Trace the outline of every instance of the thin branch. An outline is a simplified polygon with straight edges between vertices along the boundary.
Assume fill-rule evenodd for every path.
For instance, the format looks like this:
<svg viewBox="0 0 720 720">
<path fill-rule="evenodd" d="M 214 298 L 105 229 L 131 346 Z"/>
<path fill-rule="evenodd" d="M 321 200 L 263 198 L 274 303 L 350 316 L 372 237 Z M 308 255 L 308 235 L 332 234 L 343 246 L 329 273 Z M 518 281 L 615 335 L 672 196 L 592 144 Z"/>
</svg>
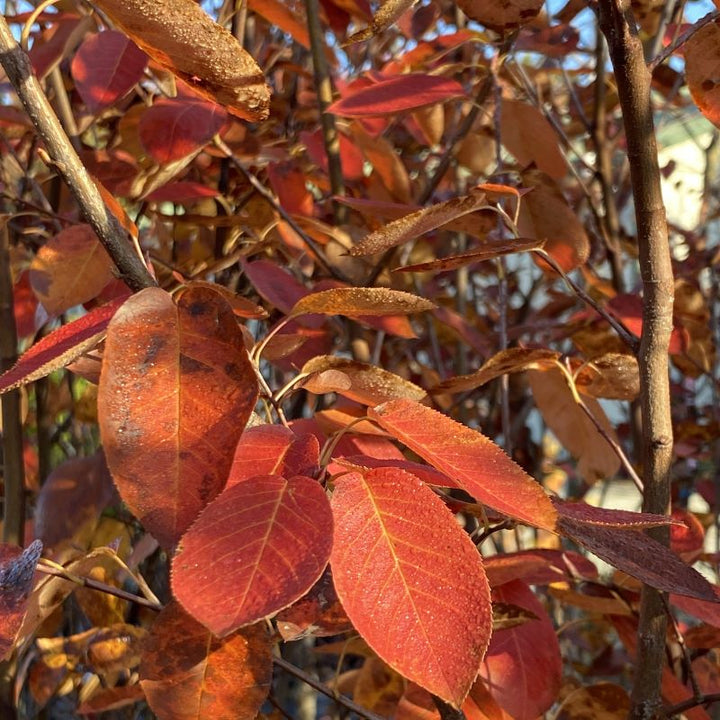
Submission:
<svg viewBox="0 0 720 720">
<path fill-rule="evenodd" d="M 432 699 L 440 715 L 441 720 L 466 720 L 466 717 L 462 709 L 457 709 L 437 696 L 432 695 Z"/>
<path fill-rule="evenodd" d="M 73 194 L 83 214 L 95 231 L 106 250 L 115 263 L 123 280 L 135 291 L 157 284 L 135 251 L 125 232 L 118 221 L 105 205 L 98 189 L 82 163 L 64 131 L 32 70 L 29 58 L 14 39 L 4 16 L 0 16 L 0 62 L 43 143 L 52 161 Z"/>
<path fill-rule="evenodd" d="M 692 25 L 690 28 L 680 35 L 671 43 L 662 50 L 649 62 L 647 66 L 650 73 L 654 72 L 654 70 L 681 47 L 697 32 L 704 27 L 720 18 L 720 11 L 716 10 L 709 13 Z"/>
<path fill-rule="evenodd" d="M 710 693 L 697 698 L 692 697 L 675 705 L 663 709 L 662 716 L 668 718 L 673 718 L 695 707 L 703 706 L 720 701 L 720 693 Z"/>
<path fill-rule="evenodd" d="M 20 398 L 20 389 L 15 389 L 2 395 L 2 435 L 4 498 L 3 527 L 2 536 L 3 542 L 24 546 L 25 508 L 25 493 L 23 447 Z M 4 371 L 12 367 L 17 359 L 17 332 L 14 314 L 13 291 L 9 250 L 9 228 L 6 220 L 0 230 L 0 371 Z"/>
<path fill-rule="evenodd" d="M 158 611 L 162 610 L 163 606 L 159 603 L 139 595 L 134 594 L 108 584 L 103 583 L 94 579 L 75 575 L 67 572 L 60 568 L 41 563 L 37 565 L 37 570 L 45 574 L 59 577 L 91 589 L 102 592 L 153 610 Z"/>
<path fill-rule="evenodd" d="M 328 172 L 333 198 L 333 211 L 336 224 L 346 223 L 348 209 L 346 205 L 338 202 L 337 198 L 342 197 L 345 193 L 340 154 L 340 137 L 335 124 L 335 118 L 333 114 L 327 112 L 327 108 L 332 102 L 332 90 L 331 79 L 327 59 L 325 55 L 325 45 L 320 17 L 319 0 L 305 0 L 308 30 L 310 41 L 316 92 L 318 100 L 324 145 L 328 161 Z"/>
<path fill-rule="evenodd" d="M 333 691 L 333 690 L 301 669 L 280 657 L 273 657 L 274 664 L 329 698 L 366 720 L 384 720 L 381 717 L 359 705 L 350 699 Z"/>
<path fill-rule="evenodd" d="M 668 350 L 673 318 L 674 284 L 665 210 L 662 198 L 651 98 L 651 74 L 647 67 L 629 0 L 601 0 L 598 4 L 600 26 L 607 40 L 614 69 L 624 124 L 637 228 L 640 270 L 643 287 L 643 326 L 638 355 L 642 420 L 642 460 L 644 487 L 643 511 L 666 515 L 669 507 L 673 436 L 670 401 Z M 630 717 L 634 720 L 648 720 L 656 716 L 661 707 L 661 675 L 665 657 L 667 617 L 661 593 L 645 584 L 642 591 L 639 622 L 637 659 Z M 647 532 L 666 546 L 669 542 L 669 528 L 657 528 Z"/>
</svg>

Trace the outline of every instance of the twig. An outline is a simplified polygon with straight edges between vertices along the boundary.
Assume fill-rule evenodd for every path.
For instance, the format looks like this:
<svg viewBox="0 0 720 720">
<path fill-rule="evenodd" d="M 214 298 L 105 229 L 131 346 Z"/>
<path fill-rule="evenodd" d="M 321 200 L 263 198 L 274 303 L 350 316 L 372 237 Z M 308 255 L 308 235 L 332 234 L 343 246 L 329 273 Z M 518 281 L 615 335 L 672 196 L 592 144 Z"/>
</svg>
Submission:
<svg viewBox="0 0 720 720">
<path fill-rule="evenodd" d="M 326 685 L 313 677 L 301 669 L 279 657 L 273 657 L 274 664 L 329 698 L 335 701 L 350 711 L 355 713 L 366 720 L 384 720 L 381 717 L 359 705 L 350 699 L 334 691 Z"/>
<path fill-rule="evenodd" d="M 441 720 L 465 720 L 465 715 L 462 709 L 457 709 L 452 706 L 435 695 L 432 695 L 432 699 L 440 715 Z"/>
<path fill-rule="evenodd" d="M 25 506 L 25 493 L 23 447 L 20 399 L 20 390 L 16 389 L 2 395 L 2 435 L 4 498 L 3 527 L 2 536 L 3 542 L 24 546 Z M 4 371 L 12 367 L 17 359 L 17 333 L 13 307 L 13 293 L 9 249 L 9 230 L 6 220 L 0 232 L 0 371 Z"/>
<path fill-rule="evenodd" d="M 640 378 L 640 402 L 642 414 L 642 464 L 645 489 L 642 508 L 644 512 L 666 514 L 669 507 L 673 436 L 670 401 L 668 349 L 673 322 L 674 283 L 664 204 L 662 199 L 656 140 L 651 101 L 651 74 L 647 67 L 629 0 L 601 0 L 598 4 L 600 26 L 607 40 L 614 69 L 624 124 L 637 227 L 640 271 L 643 285 L 643 326 L 638 355 Z M 655 716 L 661 705 L 661 676 L 665 652 L 667 617 L 661 593 L 645 584 L 642 591 L 638 633 L 636 672 L 632 694 L 631 720 L 646 720 Z M 669 544 L 669 528 L 655 528 L 647 533 L 665 545 Z"/>
<path fill-rule="evenodd" d="M 62 578 L 76 583 L 93 590 L 99 591 L 156 611 L 163 610 L 163 605 L 142 596 L 136 595 L 116 587 L 98 581 L 91 578 L 76 576 L 67 572 L 62 569 L 41 563 L 37 565 L 37 570 L 42 573 Z"/>
<path fill-rule="evenodd" d="M 720 701 L 720 693 L 710 693 L 698 698 L 691 697 L 686 700 L 669 707 L 664 708 L 661 715 L 670 719 L 695 707 L 706 705 Z"/>
<path fill-rule="evenodd" d="M 332 102 L 332 92 L 331 81 L 327 59 L 324 52 L 325 45 L 320 17 L 319 0 L 305 0 L 308 30 L 310 41 L 316 92 L 318 100 L 324 145 L 328 161 L 328 171 L 333 199 L 333 212 L 336 225 L 346 222 L 348 209 L 346 205 L 338 202 L 337 198 L 342 197 L 345 193 L 340 153 L 340 138 L 335 123 L 335 118 L 333 114 L 327 112 L 327 108 Z"/>
<path fill-rule="evenodd" d="M 216 147 L 222 151 L 256 191 L 261 195 L 301 238 L 306 245 L 312 250 L 316 257 L 318 263 L 322 268 L 336 279 L 351 285 L 355 285 L 341 270 L 330 265 L 326 258 L 322 249 L 316 241 L 306 233 L 302 229 L 294 219 L 278 202 L 271 192 L 233 155 L 232 151 L 217 135 L 214 140 Z"/>
<path fill-rule="evenodd" d="M 662 50 L 649 62 L 647 66 L 650 73 L 654 72 L 654 70 L 690 39 L 693 35 L 705 26 L 714 21 L 720 18 L 720 11 L 716 10 L 709 13 L 692 25 L 690 28 L 680 35 L 671 43 Z"/>
<path fill-rule="evenodd" d="M 44 144 L 50 157 L 74 196 L 84 215 L 117 267 L 122 278 L 131 289 L 136 290 L 156 285 L 156 283 L 128 240 L 127 235 L 114 215 L 108 211 L 98 190 L 64 132 L 33 71 L 28 57 L 15 40 L 4 17 L 0 15 L 0 61 L 21 102 Z"/>
</svg>

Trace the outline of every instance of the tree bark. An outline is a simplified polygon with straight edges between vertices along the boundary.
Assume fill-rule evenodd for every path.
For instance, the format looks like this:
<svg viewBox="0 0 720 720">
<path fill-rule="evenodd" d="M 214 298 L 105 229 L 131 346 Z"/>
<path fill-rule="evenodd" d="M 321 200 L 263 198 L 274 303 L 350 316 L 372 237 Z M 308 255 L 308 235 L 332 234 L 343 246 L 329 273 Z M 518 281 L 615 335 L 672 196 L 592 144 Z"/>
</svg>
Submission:
<svg viewBox="0 0 720 720">
<path fill-rule="evenodd" d="M 642 460 L 644 487 L 643 512 L 668 513 L 670 498 L 670 471 L 673 441 L 670 406 L 668 349 L 672 325 L 674 286 L 665 212 L 662 197 L 650 92 L 651 75 L 646 66 L 629 0 L 599 0 L 599 15 L 601 28 L 607 39 L 616 79 L 625 128 L 637 227 L 640 270 L 643 289 L 643 326 L 638 356 L 640 375 L 640 400 L 642 415 Z M 662 594 L 644 585 L 641 598 L 635 680 L 633 689 L 631 719 L 648 720 L 657 716 L 661 706 L 660 690 L 661 674 L 665 659 L 666 612 Z M 670 538 L 667 528 L 648 531 L 657 539 L 667 544 Z"/>
</svg>

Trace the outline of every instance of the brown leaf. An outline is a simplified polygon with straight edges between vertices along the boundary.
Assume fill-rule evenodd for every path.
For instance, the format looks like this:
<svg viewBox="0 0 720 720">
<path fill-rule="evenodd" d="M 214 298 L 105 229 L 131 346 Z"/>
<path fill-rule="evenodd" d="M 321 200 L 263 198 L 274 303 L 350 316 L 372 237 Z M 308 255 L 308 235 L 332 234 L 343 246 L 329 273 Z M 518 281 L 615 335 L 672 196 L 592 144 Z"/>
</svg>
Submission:
<svg viewBox="0 0 720 720">
<path fill-rule="evenodd" d="M 387 28 L 415 4 L 418 0 L 384 0 L 373 16 L 372 22 L 370 26 L 353 34 L 343 43 L 343 47 L 358 42 L 370 39 Z"/>
<path fill-rule="evenodd" d="M 212 20 L 194 0 L 96 0 L 96 4 L 143 50 L 157 63 L 177 75 L 197 93 L 226 107 L 230 112 L 251 122 L 267 118 L 270 92 L 259 66 L 230 33 Z"/>
<path fill-rule="evenodd" d="M 543 0 L 503 0 L 499 2 L 495 0 L 459 0 L 458 5 L 468 17 L 491 29 L 501 33 L 514 30 L 532 20 L 539 12 L 543 5 Z"/>
<path fill-rule="evenodd" d="M 620 468 L 620 461 L 612 447 L 577 403 L 561 370 L 556 368 L 544 370 L 529 370 L 527 375 L 536 403 L 546 423 L 562 444 L 578 461 L 578 471 L 587 482 L 591 483 L 601 478 L 608 478 L 614 476 Z M 584 403 L 609 436 L 617 442 L 616 434 L 599 403 L 592 398 L 585 398 Z"/>
<path fill-rule="evenodd" d="M 401 291 L 384 288 L 336 288 L 306 295 L 297 302 L 289 313 L 289 317 L 296 317 L 309 314 L 342 315 L 351 317 L 364 316 L 381 316 L 416 313 L 435 309 L 435 304 L 423 298 Z"/>
<path fill-rule="evenodd" d="M 605 353 L 582 365 L 575 375 L 575 381 L 579 391 L 592 397 L 622 400 L 633 400 L 639 395 L 639 373 L 637 360 L 631 355 L 616 353 Z"/>
</svg>

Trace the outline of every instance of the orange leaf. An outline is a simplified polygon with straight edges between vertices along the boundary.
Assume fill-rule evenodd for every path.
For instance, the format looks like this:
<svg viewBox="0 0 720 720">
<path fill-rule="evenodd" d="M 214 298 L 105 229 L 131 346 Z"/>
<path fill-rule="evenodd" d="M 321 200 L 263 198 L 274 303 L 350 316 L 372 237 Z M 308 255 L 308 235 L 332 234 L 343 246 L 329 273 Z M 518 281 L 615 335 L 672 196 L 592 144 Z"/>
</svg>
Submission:
<svg viewBox="0 0 720 720">
<path fill-rule="evenodd" d="M 458 0 L 458 7 L 470 18 L 480 23 L 486 27 L 501 33 L 514 30 L 527 23 L 538 14 L 543 5 L 543 0 L 504 0 L 500 3 L 495 0 Z"/>
<path fill-rule="evenodd" d="M 235 446 L 257 400 L 258 391 L 255 371 L 247 356 L 241 332 L 230 307 L 216 292 L 206 288 L 189 288 L 175 305 L 169 294 L 157 288 L 146 289 L 128 299 L 109 325 L 98 394 L 100 428 L 109 466 L 124 501 L 164 547 L 172 547 L 197 516 L 201 509 L 221 491 L 227 479 Z"/>
<path fill-rule="evenodd" d="M 328 562 L 332 540 L 332 515 L 323 487 L 316 481 L 300 475 L 285 481 L 280 475 L 252 477 L 229 488 L 207 506 L 182 538 L 172 565 L 172 592 L 187 611 L 217 636 L 222 637 L 242 626 L 256 622 L 290 605 L 306 593 L 320 577 Z"/>
<path fill-rule="evenodd" d="M 434 309 L 436 305 L 428 300 L 412 294 L 387 288 L 335 288 L 307 295 L 296 302 L 289 314 L 289 317 L 312 314 L 341 315 L 353 317 L 362 316 L 381 316 L 416 313 Z"/>
<path fill-rule="evenodd" d="M 143 50 L 157 63 L 177 75 L 197 93 L 208 99 L 227 107 L 230 112 L 242 118 L 253 121 L 265 119 L 268 115 L 269 89 L 257 64 L 230 32 L 214 22 L 194 0 L 97 0 L 96 4 Z"/>
<path fill-rule="evenodd" d="M 433 466 L 457 481 L 459 485 L 479 501 L 498 511 L 525 523 L 554 531 L 556 520 L 556 511 L 541 486 L 489 439 L 480 433 L 456 422 L 434 410 L 409 400 L 401 399 L 389 402 L 368 411 L 368 415 L 384 429 Z"/>
<path fill-rule="evenodd" d="M 150 707 L 160 720 L 254 720 L 268 694 L 272 678 L 272 663 L 271 646 L 264 627 L 256 624 L 221 640 L 213 637 L 209 631 L 186 614 L 177 603 L 171 603 L 157 617 L 145 645 L 140 668 L 141 684 Z"/>
<path fill-rule="evenodd" d="M 90 225 L 84 224 L 69 227 L 53 237 L 39 250 L 30 267 L 30 284 L 45 308 L 52 314 L 59 314 L 74 306 L 95 298 L 113 278 L 113 263 Z"/>
<path fill-rule="evenodd" d="M 399 469 L 383 468 L 368 471 L 365 475 L 351 473 L 337 480 L 332 500 L 335 528 L 331 561 L 336 589 L 347 614 L 360 634 L 380 657 L 399 673 L 450 703 L 460 706 L 472 685 L 489 639 L 492 621 L 488 585 L 478 551 L 440 499 L 416 477 Z"/>
<path fill-rule="evenodd" d="M 685 66 L 688 87 L 694 101 L 704 116 L 714 124 L 720 127 L 720 85 L 717 81 L 717 69 L 720 64 L 720 25 L 716 21 L 705 26 L 693 34 L 684 46 Z"/>
</svg>

